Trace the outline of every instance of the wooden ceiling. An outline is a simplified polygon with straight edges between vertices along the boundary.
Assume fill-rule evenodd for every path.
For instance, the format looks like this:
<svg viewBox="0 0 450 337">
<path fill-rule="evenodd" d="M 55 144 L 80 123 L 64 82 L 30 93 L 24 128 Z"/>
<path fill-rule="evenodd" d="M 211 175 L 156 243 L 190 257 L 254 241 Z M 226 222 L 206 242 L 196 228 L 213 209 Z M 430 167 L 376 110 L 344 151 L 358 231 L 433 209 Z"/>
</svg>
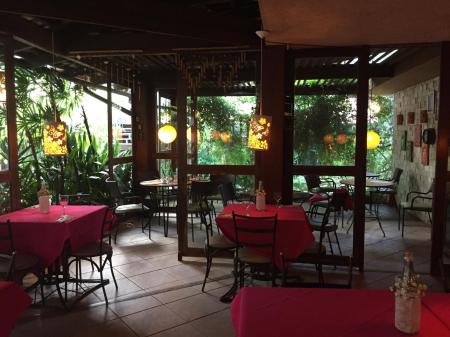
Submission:
<svg viewBox="0 0 450 337">
<path fill-rule="evenodd" d="M 204 92 L 212 94 L 254 94 L 258 70 L 259 40 L 254 32 L 261 28 L 258 0 L 179 0 L 161 1 L 129 0 L 126 7 L 113 5 L 107 0 L 70 2 L 34 1 L 17 1 L 0 3 L 0 31 L 13 35 L 17 44 L 16 53 L 18 63 L 30 67 L 41 67 L 53 64 L 52 52 L 56 55 L 55 65 L 66 78 L 88 80 L 94 83 L 104 82 L 108 74 L 113 81 L 129 86 L 133 80 L 139 81 L 148 78 L 158 79 L 161 87 L 170 87 L 179 66 L 176 61 L 178 55 L 189 55 L 222 61 L 227 65 L 227 57 L 231 60 L 238 54 L 245 53 L 245 61 L 228 81 L 217 80 L 218 75 L 212 71 L 207 72 L 200 84 Z M 350 56 L 322 57 L 303 56 L 296 60 L 297 92 L 310 94 L 323 90 L 325 86 L 331 91 L 340 86 L 347 92 L 354 91 L 357 60 Z M 415 46 L 403 48 L 387 47 L 372 48 L 370 72 L 372 77 L 391 77 L 394 73 L 394 66 L 418 51 L 420 47 Z M 313 88 L 305 79 L 321 79 Z M 261 9 L 263 13 L 266 1 L 260 1 Z"/>
</svg>

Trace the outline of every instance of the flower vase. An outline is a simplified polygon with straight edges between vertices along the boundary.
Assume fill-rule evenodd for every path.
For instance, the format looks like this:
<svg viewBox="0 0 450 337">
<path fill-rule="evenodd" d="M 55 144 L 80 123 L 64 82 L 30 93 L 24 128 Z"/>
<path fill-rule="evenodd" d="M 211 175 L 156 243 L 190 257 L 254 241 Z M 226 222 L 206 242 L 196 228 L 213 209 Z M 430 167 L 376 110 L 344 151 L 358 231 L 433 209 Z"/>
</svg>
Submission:
<svg viewBox="0 0 450 337">
<path fill-rule="evenodd" d="M 404 296 L 400 294 L 395 294 L 395 327 L 400 331 L 407 334 L 416 334 L 420 331 L 421 309 L 421 295 L 417 294 L 416 296 Z"/>
</svg>

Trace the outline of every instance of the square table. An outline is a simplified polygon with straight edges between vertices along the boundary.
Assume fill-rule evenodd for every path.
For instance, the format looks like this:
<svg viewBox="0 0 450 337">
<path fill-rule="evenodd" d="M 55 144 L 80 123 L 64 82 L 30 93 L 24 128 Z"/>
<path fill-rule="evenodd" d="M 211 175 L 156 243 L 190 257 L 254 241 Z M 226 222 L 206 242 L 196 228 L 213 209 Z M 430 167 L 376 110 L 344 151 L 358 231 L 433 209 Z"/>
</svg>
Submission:
<svg viewBox="0 0 450 337">
<path fill-rule="evenodd" d="M 66 241 L 69 241 L 71 250 L 76 250 L 86 244 L 100 239 L 101 234 L 100 227 L 104 220 L 105 214 L 107 210 L 107 206 L 66 206 L 66 214 L 72 218 L 63 222 L 58 222 L 58 220 L 63 214 L 62 206 L 52 205 L 47 214 L 40 213 L 39 208 L 33 207 L 22 209 L 9 213 L 0 216 L 0 222 L 5 222 L 10 219 L 14 245 L 14 249 L 20 252 L 34 255 L 38 257 L 43 267 L 47 267 L 53 264 L 62 253 Z"/>
<path fill-rule="evenodd" d="M 243 288 L 234 299 L 231 308 L 232 320 L 236 333 L 236 337 L 288 337 L 401 337 L 407 335 L 394 328 L 394 313 L 395 307 L 394 294 L 386 290 L 326 289 L 284 288 Z M 450 294 L 440 293 L 427 293 L 422 302 L 421 329 L 417 336 L 428 337 L 450 337 Z"/>
</svg>

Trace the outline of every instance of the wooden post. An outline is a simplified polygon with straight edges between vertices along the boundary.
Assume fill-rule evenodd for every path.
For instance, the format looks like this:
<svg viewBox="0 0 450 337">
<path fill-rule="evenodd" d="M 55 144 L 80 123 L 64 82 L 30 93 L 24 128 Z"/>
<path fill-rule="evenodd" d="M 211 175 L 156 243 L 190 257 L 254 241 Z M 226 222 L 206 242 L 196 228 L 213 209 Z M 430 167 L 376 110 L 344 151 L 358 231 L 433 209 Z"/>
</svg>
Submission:
<svg viewBox="0 0 450 337">
<path fill-rule="evenodd" d="M 447 215 L 448 200 L 447 199 L 448 163 L 450 131 L 450 42 L 442 42 L 441 49 L 440 80 L 439 99 L 438 124 L 437 131 L 436 156 L 435 179 L 433 202 L 432 231 L 431 236 L 432 241 L 431 252 L 431 272 L 434 276 L 439 274 L 439 260 L 442 256 Z"/>
<path fill-rule="evenodd" d="M 362 47 L 358 55 L 358 78 L 357 102 L 356 135 L 355 164 L 356 167 L 355 174 L 354 215 L 353 238 L 353 251 L 354 263 L 362 272 L 364 268 L 364 247 L 365 225 L 365 199 L 366 179 L 367 133 L 368 102 L 369 96 L 369 51 L 368 47 Z"/>
<path fill-rule="evenodd" d="M 267 202 L 274 203 L 273 196 L 274 192 L 282 193 L 283 181 L 283 149 L 284 141 L 283 137 L 284 129 L 284 118 L 285 54 L 286 56 L 285 46 L 265 46 L 263 49 L 263 63 L 261 87 L 262 109 L 262 114 L 272 116 L 272 124 L 270 137 L 269 150 L 258 152 L 255 159 L 256 163 L 256 180 L 262 180 L 264 183 L 264 188 L 267 194 Z"/>
<path fill-rule="evenodd" d="M 4 48 L 5 72 L 5 78 L 7 121 L 8 143 L 8 156 L 9 154 L 8 162 L 10 177 L 11 209 L 16 210 L 21 207 L 20 200 L 20 195 L 18 165 L 18 149 L 17 134 L 16 111 L 15 84 L 15 72 L 14 49 L 14 41 L 10 35 L 6 40 Z"/>
<path fill-rule="evenodd" d="M 188 247 L 187 236 L 187 143 L 186 131 L 187 111 L 187 85 L 180 73 L 177 78 L 177 90 L 176 94 L 177 114 L 177 156 L 178 178 L 177 209 L 178 246 L 179 251 L 178 255 L 178 259 L 181 260 L 183 255 L 185 255 Z"/>
<path fill-rule="evenodd" d="M 285 204 L 291 204 L 293 195 L 293 161 L 294 123 L 294 101 L 295 97 L 294 86 L 295 76 L 294 72 L 295 68 L 295 59 L 293 53 L 286 53 L 285 74 L 285 85 L 284 108 L 283 148 L 283 170 L 282 193 L 282 202 Z"/>
<path fill-rule="evenodd" d="M 107 118 L 108 140 L 108 172 L 111 179 L 113 175 L 113 145 L 112 122 L 112 85 L 111 80 L 110 73 L 108 73 L 107 78 Z"/>
</svg>

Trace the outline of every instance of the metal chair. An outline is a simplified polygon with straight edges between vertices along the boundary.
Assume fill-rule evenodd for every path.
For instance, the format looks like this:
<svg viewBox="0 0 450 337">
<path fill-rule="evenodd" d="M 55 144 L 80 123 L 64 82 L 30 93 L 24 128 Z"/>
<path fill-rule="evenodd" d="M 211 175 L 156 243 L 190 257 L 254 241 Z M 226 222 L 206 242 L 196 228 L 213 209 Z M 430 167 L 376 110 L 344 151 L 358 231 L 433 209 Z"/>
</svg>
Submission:
<svg viewBox="0 0 450 337">
<path fill-rule="evenodd" d="M 405 216 L 405 211 L 409 211 L 424 212 L 428 213 L 430 224 L 432 221 L 431 215 L 432 209 L 432 203 L 434 187 L 434 179 L 430 187 L 427 192 L 414 191 L 410 191 L 407 195 L 406 201 L 400 203 L 398 221 L 398 228 L 400 231 L 400 214 L 401 216 L 401 222 L 402 238 L 404 235 L 404 230 L 405 224 L 404 220 Z"/>
<path fill-rule="evenodd" d="M 204 182 L 192 181 L 191 185 L 190 194 L 190 201 L 187 206 L 187 212 L 190 217 L 191 223 L 191 229 L 192 241 L 195 242 L 194 231 L 194 216 L 201 215 L 202 211 L 202 208 L 201 204 L 206 200 L 209 190 L 209 184 Z M 209 207 L 207 202 L 206 205 L 203 205 L 203 208 Z"/>
<path fill-rule="evenodd" d="M 143 233 L 148 226 L 149 234 L 149 239 L 151 239 L 151 220 L 152 214 L 150 214 L 150 209 L 144 203 L 140 196 L 130 195 L 124 195 L 120 190 L 117 181 L 111 179 L 107 179 L 106 184 L 108 188 L 112 203 L 113 209 L 113 213 L 119 217 L 123 217 L 136 215 L 141 216 L 141 224 Z M 116 243 L 119 227 L 117 224 L 113 241 Z M 143 217 L 147 217 L 148 221 L 144 224 Z"/>
<path fill-rule="evenodd" d="M 240 288 L 244 286 L 245 269 L 249 267 L 250 271 L 249 275 L 254 279 L 267 280 L 271 280 L 274 287 L 277 271 L 275 265 L 275 254 L 276 230 L 278 219 L 278 215 L 262 217 L 255 217 L 240 215 L 233 212 L 232 214 L 234 226 L 235 244 L 236 249 L 235 258 L 235 277 L 238 277 Z M 258 250 L 270 251 L 267 254 L 259 253 Z"/>
<path fill-rule="evenodd" d="M 323 217 L 320 223 L 315 222 L 314 220 L 310 220 L 313 230 L 321 233 L 321 236 L 326 234 L 327 236 L 330 248 L 331 254 L 334 255 L 333 247 L 331 242 L 330 233 L 334 233 L 339 252 L 342 257 L 342 252 L 337 234 L 338 225 L 337 222 L 337 216 L 336 216 L 339 212 L 343 212 L 346 200 L 348 196 L 348 192 L 345 190 L 336 190 L 332 195 L 330 201 L 326 205 L 326 209 Z M 333 223 L 329 223 L 329 216 L 331 212 L 335 214 Z"/>
<path fill-rule="evenodd" d="M 0 255 L 0 278 L 6 280 L 15 282 L 21 285 L 23 279 L 27 274 L 31 273 L 38 277 L 38 281 L 25 289 L 28 291 L 33 289 L 39 285 L 41 294 L 41 300 L 43 305 L 45 304 L 44 287 L 43 289 L 44 281 L 44 271 L 37 256 L 16 251 L 14 245 L 11 221 L 7 220 L 7 223 L 0 223 L 0 245 L 3 251 Z"/>
<path fill-rule="evenodd" d="M 235 249 L 235 243 L 227 239 L 223 234 L 213 235 L 213 229 L 211 211 L 208 205 L 208 200 L 205 200 L 199 204 L 201 210 L 200 214 L 201 222 L 205 227 L 206 233 L 205 246 L 206 264 L 206 268 L 205 275 L 202 287 L 203 292 L 209 275 L 212 264 L 212 260 L 214 256 L 223 252 L 227 252 L 232 253 Z"/>
<path fill-rule="evenodd" d="M 76 274 L 75 278 L 76 286 L 76 291 L 78 291 L 79 283 L 98 283 L 96 287 L 91 288 L 82 295 L 78 300 L 86 296 L 95 290 L 101 287 L 102 288 L 106 304 L 108 304 L 108 300 L 105 288 L 106 282 L 103 277 L 103 272 L 107 262 L 109 262 L 111 274 L 116 288 L 117 290 L 118 288 L 117 282 L 114 274 L 114 270 L 112 265 L 113 247 L 108 243 L 104 242 L 105 232 L 111 227 L 113 219 L 108 214 L 106 210 L 103 222 L 100 225 L 100 233 L 99 240 L 87 244 L 76 251 L 71 253 L 68 259 L 73 258 L 73 260 L 68 263 L 67 270 L 69 270 L 70 265 L 75 262 L 76 268 Z M 81 261 L 83 260 L 90 262 L 92 266 L 95 266 L 100 276 L 99 282 L 98 280 L 82 279 Z M 66 276 L 65 296 L 67 300 L 67 283 L 68 279 Z M 94 261 L 95 257 L 99 259 L 99 264 Z"/>
<path fill-rule="evenodd" d="M 305 175 L 304 178 L 306 182 L 308 190 L 312 195 L 308 200 L 310 204 L 308 211 L 311 216 L 319 215 L 317 206 L 319 202 L 323 204 L 321 205 L 328 203 L 329 199 L 329 193 L 333 192 L 336 188 L 335 182 L 330 178 L 321 178 L 317 175 Z"/>
<path fill-rule="evenodd" d="M 381 195 L 386 195 L 390 196 L 394 199 L 394 203 L 397 208 L 396 195 L 396 193 L 400 178 L 403 172 L 403 170 L 397 167 L 394 171 L 392 178 L 385 181 L 390 181 L 394 182 L 392 187 L 388 187 L 378 188 L 376 190 L 372 191 L 369 192 L 370 202 L 370 208 L 372 207 L 373 199 L 374 196 Z M 377 208 L 375 210 L 378 214 L 378 211 L 379 203 L 377 203 L 375 207 Z"/>
</svg>

